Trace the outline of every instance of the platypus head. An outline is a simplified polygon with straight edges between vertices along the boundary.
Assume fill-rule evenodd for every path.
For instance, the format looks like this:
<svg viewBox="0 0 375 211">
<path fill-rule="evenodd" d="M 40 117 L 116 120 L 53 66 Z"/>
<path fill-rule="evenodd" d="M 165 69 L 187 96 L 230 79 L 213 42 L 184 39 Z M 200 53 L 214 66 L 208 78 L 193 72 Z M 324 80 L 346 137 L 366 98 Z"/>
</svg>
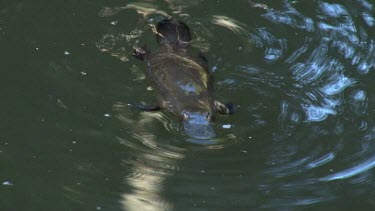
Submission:
<svg viewBox="0 0 375 211">
<path fill-rule="evenodd" d="M 167 44 L 174 47 L 181 48 L 188 48 L 190 44 L 191 39 L 191 35 L 189 27 L 184 23 L 180 21 L 173 19 L 167 19 L 160 21 L 157 25 L 157 41 L 160 45 Z"/>
<path fill-rule="evenodd" d="M 196 139 L 211 139 L 215 137 L 216 135 L 213 128 L 212 121 L 212 117 L 210 113 L 208 112 L 194 112 L 184 111 L 182 112 L 183 116 L 183 122 L 185 133 L 189 136 Z"/>
</svg>

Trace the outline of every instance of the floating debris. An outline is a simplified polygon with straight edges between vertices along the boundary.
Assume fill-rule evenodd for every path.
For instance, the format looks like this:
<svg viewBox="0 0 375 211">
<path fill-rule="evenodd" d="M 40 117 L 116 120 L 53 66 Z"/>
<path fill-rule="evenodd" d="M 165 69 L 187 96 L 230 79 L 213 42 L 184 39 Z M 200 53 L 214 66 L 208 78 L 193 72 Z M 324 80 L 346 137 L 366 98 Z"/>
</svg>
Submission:
<svg viewBox="0 0 375 211">
<path fill-rule="evenodd" d="M 118 21 L 117 20 L 115 21 L 110 22 L 110 24 L 114 26 L 118 24 Z"/>
</svg>

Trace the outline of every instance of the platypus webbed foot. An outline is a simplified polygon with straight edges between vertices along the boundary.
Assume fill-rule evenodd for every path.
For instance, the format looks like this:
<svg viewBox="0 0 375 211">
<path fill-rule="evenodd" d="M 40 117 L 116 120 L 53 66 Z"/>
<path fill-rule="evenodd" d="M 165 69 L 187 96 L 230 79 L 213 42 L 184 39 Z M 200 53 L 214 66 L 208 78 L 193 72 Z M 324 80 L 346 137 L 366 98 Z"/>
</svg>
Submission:
<svg viewBox="0 0 375 211">
<path fill-rule="evenodd" d="M 225 103 L 225 104 L 218 101 L 215 101 L 214 103 L 215 109 L 218 113 L 223 114 L 234 114 L 235 110 L 235 105 L 232 103 Z"/>
</svg>

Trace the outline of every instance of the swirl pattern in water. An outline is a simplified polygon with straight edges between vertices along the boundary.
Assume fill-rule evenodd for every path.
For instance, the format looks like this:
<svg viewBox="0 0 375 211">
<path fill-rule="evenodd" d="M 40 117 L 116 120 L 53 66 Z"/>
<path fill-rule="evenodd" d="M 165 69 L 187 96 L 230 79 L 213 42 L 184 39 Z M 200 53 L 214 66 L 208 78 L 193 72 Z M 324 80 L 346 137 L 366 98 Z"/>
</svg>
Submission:
<svg viewBox="0 0 375 211">
<path fill-rule="evenodd" d="M 124 210 L 137 210 L 140 206 L 147 210 L 229 210 L 235 208 L 242 210 L 265 208 L 285 209 L 346 207 L 349 199 L 366 209 L 375 205 L 374 195 L 375 137 L 373 71 L 375 66 L 374 17 L 374 4 L 365 0 L 345 1 L 335 3 L 319 1 L 282 1 L 268 4 L 251 0 L 236 4 L 239 14 L 231 10 L 231 2 L 220 2 L 214 5 L 209 2 L 164 1 L 160 6 L 153 2 L 130 4 L 113 8 L 105 7 L 99 15 L 112 21 L 121 21 L 119 14 L 137 12 L 136 24 L 128 24 L 126 28 L 115 27 L 96 43 L 98 48 L 129 63 L 130 77 L 141 82 L 133 89 L 147 90 L 148 85 L 141 76 L 146 67 L 130 58 L 122 59 L 124 55 L 129 55 L 134 47 L 146 44 L 152 49 L 156 48 L 153 32 L 156 22 L 166 17 L 173 17 L 185 21 L 191 28 L 194 38 L 192 45 L 207 56 L 215 80 L 215 95 L 225 100 L 234 102 L 239 108 L 233 116 L 219 116 L 215 124 L 221 140 L 215 143 L 196 144 L 187 142 L 180 124 L 176 118 L 165 112 L 150 113 L 134 110 L 126 105 L 126 101 L 152 101 L 153 90 L 146 91 L 141 97 L 127 92 L 122 100 L 125 104 L 118 103 L 114 105 L 114 113 L 128 132 L 117 134 L 118 141 L 123 144 L 132 158 L 123 160 L 124 166 L 132 172 L 124 180 L 131 188 L 122 194 Z M 195 15 L 197 8 L 201 12 L 199 16 Z"/>
</svg>

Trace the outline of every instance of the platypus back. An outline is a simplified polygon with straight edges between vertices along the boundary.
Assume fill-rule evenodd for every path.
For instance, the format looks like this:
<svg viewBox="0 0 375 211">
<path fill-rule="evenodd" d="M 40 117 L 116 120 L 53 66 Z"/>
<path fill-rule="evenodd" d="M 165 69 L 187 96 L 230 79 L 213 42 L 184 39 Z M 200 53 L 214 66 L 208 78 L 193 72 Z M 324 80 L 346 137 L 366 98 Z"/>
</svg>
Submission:
<svg viewBox="0 0 375 211">
<path fill-rule="evenodd" d="M 156 29 L 157 31 L 156 36 L 159 48 L 152 53 L 146 49 L 134 49 L 134 56 L 139 59 L 147 61 L 148 70 L 146 73 L 148 78 L 153 82 L 153 86 L 158 96 L 158 106 L 140 106 L 146 110 L 153 110 L 163 108 L 179 117 L 183 122 L 184 129 L 187 135 L 195 140 L 200 139 L 213 139 L 216 135 L 213 126 L 214 116 L 216 112 L 230 114 L 230 109 L 223 104 L 214 100 L 212 95 L 213 89 L 212 77 L 208 70 L 207 60 L 201 55 L 192 55 L 188 48 L 191 40 L 191 34 L 187 25 L 180 21 L 173 19 L 165 19 L 158 23 Z"/>
<path fill-rule="evenodd" d="M 173 47 L 182 48 L 188 48 L 190 44 L 191 39 L 191 35 L 189 27 L 184 23 L 180 21 L 173 19 L 167 19 L 160 21 L 157 26 L 157 40 L 160 46 L 166 44 Z"/>
</svg>

